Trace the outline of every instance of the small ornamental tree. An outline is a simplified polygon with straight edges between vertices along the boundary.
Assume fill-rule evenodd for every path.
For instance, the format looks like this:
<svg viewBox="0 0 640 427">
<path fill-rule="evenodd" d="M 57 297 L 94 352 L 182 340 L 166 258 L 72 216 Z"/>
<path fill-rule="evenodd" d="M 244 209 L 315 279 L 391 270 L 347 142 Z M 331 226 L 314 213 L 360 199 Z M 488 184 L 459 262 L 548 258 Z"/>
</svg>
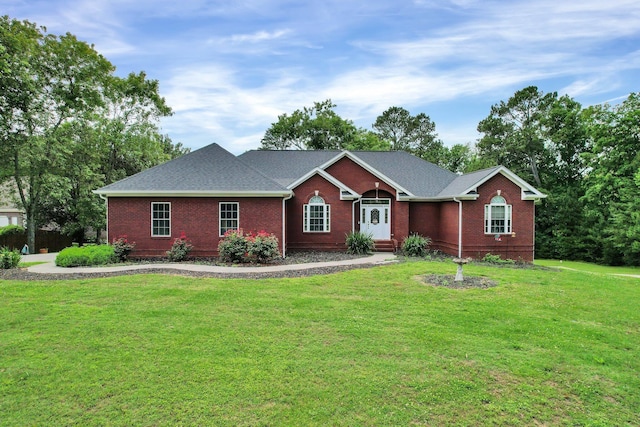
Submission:
<svg viewBox="0 0 640 427">
<path fill-rule="evenodd" d="M 189 252 L 192 250 L 193 246 L 188 239 L 185 233 L 183 231 L 178 239 L 176 238 L 171 248 L 167 253 L 168 258 L 170 262 L 180 262 L 185 261 L 188 257 Z"/>
</svg>

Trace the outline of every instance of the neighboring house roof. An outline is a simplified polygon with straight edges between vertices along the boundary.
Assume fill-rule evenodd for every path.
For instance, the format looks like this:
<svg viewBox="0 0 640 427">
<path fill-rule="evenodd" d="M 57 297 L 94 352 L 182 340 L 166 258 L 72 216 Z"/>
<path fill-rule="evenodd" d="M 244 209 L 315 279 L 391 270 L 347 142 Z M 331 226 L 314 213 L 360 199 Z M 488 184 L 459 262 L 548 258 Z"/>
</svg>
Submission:
<svg viewBox="0 0 640 427">
<path fill-rule="evenodd" d="M 16 205 L 16 200 L 18 196 L 17 190 L 13 180 L 8 180 L 3 183 L 0 183 L 0 212 L 11 213 L 21 213 L 22 209 L 18 208 Z"/>
<path fill-rule="evenodd" d="M 534 199 L 545 196 L 505 167 L 500 166 L 463 175 L 456 174 L 405 152 L 397 151 L 284 150 L 280 151 L 260 150 L 251 150 L 237 157 L 225 150 L 216 143 L 205 147 L 112 184 L 95 191 L 99 194 L 110 196 L 147 196 L 151 195 L 210 196 L 238 195 L 255 196 L 287 196 L 293 194 L 294 188 L 314 175 L 319 174 L 341 189 L 341 199 L 355 199 L 361 196 L 325 172 L 329 167 L 345 157 L 350 159 L 396 189 L 400 200 L 450 200 L 454 198 L 472 199 L 477 197 L 477 187 L 500 172 L 522 188 L 523 198 Z"/>
<path fill-rule="evenodd" d="M 212 144 L 165 163 L 151 168 L 99 189 L 96 193 L 109 196 L 158 195 L 168 196 L 174 195 L 211 196 L 238 195 L 243 194 L 249 196 L 255 195 L 272 196 L 290 195 L 290 190 L 256 170 L 249 168 L 235 156 L 216 144 Z"/>
</svg>

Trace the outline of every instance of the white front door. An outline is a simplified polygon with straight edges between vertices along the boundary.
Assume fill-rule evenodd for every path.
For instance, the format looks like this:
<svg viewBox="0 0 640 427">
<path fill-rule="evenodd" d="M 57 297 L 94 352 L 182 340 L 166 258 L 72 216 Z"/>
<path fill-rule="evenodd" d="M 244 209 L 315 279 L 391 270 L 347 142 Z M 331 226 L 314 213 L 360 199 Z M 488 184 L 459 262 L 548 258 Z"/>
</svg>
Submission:
<svg viewBox="0 0 640 427">
<path fill-rule="evenodd" d="M 371 234 L 374 240 L 388 240 L 391 236 L 391 209 L 391 199 L 362 199 L 361 202 L 360 231 L 362 232 Z"/>
</svg>

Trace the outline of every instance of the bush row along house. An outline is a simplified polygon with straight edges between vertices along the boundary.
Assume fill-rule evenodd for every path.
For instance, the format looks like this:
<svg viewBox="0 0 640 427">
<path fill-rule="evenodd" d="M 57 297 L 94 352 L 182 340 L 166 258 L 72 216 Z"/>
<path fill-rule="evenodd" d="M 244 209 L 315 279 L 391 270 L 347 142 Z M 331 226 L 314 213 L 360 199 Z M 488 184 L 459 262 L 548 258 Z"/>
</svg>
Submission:
<svg viewBox="0 0 640 427">
<path fill-rule="evenodd" d="M 373 235 L 378 250 L 394 250 L 412 233 L 430 237 L 433 248 L 455 256 L 479 258 L 489 253 L 530 262 L 534 257 L 534 227 L 535 201 L 546 196 L 502 165 L 463 175 L 453 173 L 405 152 L 359 151 L 282 151 L 252 150 L 236 157 L 217 144 L 212 144 L 97 190 L 107 202 L 108 237 L 110 241 L 123 235 L 137 244 L 133 256 L 144 257 L 163 256 L 175 238 L 185 233 L 194 245 L 192 255 L 202 257 L 216 256 L 218 243 L 228 230 L 265 231 L 272 233 L 278 238 L 283 255 L 292 250 L 344 251 L 347 232 L 360 231 Z"/>
</svg>

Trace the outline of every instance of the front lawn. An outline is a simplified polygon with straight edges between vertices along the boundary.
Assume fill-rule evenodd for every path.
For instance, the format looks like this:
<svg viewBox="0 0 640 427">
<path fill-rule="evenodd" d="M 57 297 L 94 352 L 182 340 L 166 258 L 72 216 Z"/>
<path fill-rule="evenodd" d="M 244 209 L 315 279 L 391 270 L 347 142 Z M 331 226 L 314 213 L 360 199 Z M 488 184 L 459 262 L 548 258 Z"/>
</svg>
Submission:
<svg viewBox="0 0 640 427">
<path fill-rule="evenodd" d="M 465 266 L 465 275 L 484 275 L 499 284 L 487 289 L 452 289 L 424 284 L 417 275 L 456 273 L 452 263 L 412 262 L 323 276 L 293 279 L 245 280 L 194 279 L 176 276 L 142 275 L 87 280 L 34 282 L 0 281 L 0 425 L 307 425 L 640 425 L 640 309 L 640 280 L 570 271 Z"/>
</svg>

